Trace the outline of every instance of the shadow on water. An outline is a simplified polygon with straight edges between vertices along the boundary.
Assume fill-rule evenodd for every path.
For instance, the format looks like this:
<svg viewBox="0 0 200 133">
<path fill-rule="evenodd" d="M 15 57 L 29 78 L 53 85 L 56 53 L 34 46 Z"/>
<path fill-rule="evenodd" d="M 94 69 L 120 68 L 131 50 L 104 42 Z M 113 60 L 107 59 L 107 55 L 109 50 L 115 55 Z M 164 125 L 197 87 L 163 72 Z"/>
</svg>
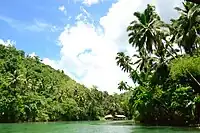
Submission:
<svg viewBox="0 0 200 133">
<path fill-rule="evenodd" d="M 110 121 L 105 124 L 116 126 L 132 126 L 132 133 L 200 133 L 200 129 L 199 128 L 187 127 L 179 127 L 163 126 L 150 126 L 139 124 L 134 124 L 133 121 Z"/>
</svg>

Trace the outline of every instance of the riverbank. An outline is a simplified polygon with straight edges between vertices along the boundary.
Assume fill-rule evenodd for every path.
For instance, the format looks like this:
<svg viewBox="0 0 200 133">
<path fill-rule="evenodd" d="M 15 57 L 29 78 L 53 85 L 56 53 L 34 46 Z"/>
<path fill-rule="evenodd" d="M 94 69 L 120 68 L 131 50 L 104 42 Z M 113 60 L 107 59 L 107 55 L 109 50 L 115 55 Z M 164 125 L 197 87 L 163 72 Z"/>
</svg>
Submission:
<svg viewBox="0 0 200 133">
<path fill-rule="evenodd" d="M 0 123 L 1 124 L 43 124 L 60 123 L 65 123 L 69 124 L 74 123 L 92 123 L 99 124 L 116 125 L 125 125 L 132 126 L 137 125 L 141 126 L 154 127 L 177 127 L 182 128 L 180 127 L 185 128 L 195 128 L 200 129 L 200 124 L 190 125 L 181 125 L 175 124 L 177 125 L 167 124 L 146 124 L 138 122 L 136 122 L 133 120 L 109 120 L 102 119 L 98 120 L 85 120 L 81 121 L 83 120 L 77 121 L 43 121 L 33 122 L 29 121 L 28 123 L 28 121 L 22 122 L 18 122 L 12 123 L 14 122 Z"/>
</svg>

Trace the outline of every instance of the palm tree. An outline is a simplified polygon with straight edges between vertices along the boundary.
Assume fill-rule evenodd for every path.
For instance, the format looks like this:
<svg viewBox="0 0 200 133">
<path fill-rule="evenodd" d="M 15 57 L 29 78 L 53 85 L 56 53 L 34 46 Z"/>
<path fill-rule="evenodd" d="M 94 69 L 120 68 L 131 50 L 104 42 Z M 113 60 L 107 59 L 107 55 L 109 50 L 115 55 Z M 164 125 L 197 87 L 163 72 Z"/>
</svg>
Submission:
<svg viewBox="0 0 200 133">
<path fill-rule="evenodd" d="M 128 25 L 127 31 L 130 32 L 129 35 L 129 43 L 133 46 L 137 48 L 138 54 L 132 56 L 139 58 L 138 59 L 134 64 L 134 65 L 138 64 L 137 66 L 140 70 L 141 71 L 146 72 L 150 70 L 156 70 L 155 66 L 159 66 L 164 63 L 165 63 L 165 60 L 166 54 L 173 54 L 168 50 L 169 48 L 169 43 L 167 43 L 166 37 L 169 36 L 168 28 L 166 24 L 164 24 L 163 20 L 162 22 L 159 16 L 156 12 L 154 6 L 148 5 L 147 4 L 147 9 L 145 9 L 143 13 L 136 12 L 134 14 L 138 20 L 139 21 L 132 21 L 130 25 L 129 27 Z"/>
<path fill-rule="evenodd" d="M 130 90 L 130 88 L 127 84 L 127 82 L 122 81 L 118 84 L 118 88 L 121 92 L 121 90 Z"/>
<path fill-rule="evenodd" d="M 163 23 L 160 19 L 155 10 L 155 7 L 148 4 L 147 7 L 143 13 L 137 12 L 134 13 L 134 15 L 137 19 L 138 21 L 135 20 L 130 23 L 130 26 L 128 26 L 127 30 L 129 33 L 129 43 L 133 45 L 131 46 L 138 48 L 138 51 L 140 51 L 144 48 L 148 53 L 153 53 L 153 47 L 158 48 L 158 46 L 160 42 L 157 42 L 158 35 L 157 32 L 162 30 L 161 29 L 162 25 L 163 27 Z"/>
<path fill-rule="evenodd" d="M 147 52 L 143 50 L 144 51 L 140 51 L 139 54 L 135 54 L 132 56 L 138 59 L 138 60 L 133 64 L 138 66 L 135 66 L 137 67 L 135 68 L 140 70 L 141 73 L 141 71 L 146 72 L 150 70 L 153 66 L 154 58 L 153 58 L 147 55 L 149 54 L 145 53 Z"/>
<path fill-rule="evenodd" d="M 123 52 L 118 52 L 117 55 L 116 59 L 117 61 L 117 65 L 120 66 L 121 69 L 125 72 L 130 72 L 132 69 L 133 62 L 132 64 L 131 59 L 129 56 L 125 55 L 125 53 Z"/>
<path fill-rule="evenodd" d="M 180 12 L 181 15 L 180 16 L 177 20 L 172 19 L 172 25 L 174 30 L 172 31 L 173 37 L 173 41 L 174 39 L 177 44 L 185 50 L 186 54 L 188 54 L 192 55 L 193 52 L 199 48 L 200 29 L 200 5 L 195 4 L 190 2 L 184 2 L 183 5 L 183 9 L 176 7 L 175 9 Z"/>
</svg>

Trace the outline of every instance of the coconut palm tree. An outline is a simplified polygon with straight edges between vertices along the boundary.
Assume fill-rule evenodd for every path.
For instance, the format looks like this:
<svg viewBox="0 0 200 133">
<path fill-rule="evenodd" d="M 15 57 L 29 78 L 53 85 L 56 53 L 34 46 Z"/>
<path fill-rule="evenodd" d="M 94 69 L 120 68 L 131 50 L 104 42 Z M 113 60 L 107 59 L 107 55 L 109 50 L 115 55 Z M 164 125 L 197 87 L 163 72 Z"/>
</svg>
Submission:
<svg viewBox="0 0 200 133">
<path fill-rule="evenodd" d="M 145 72 L 149 71 L 148 69 L 152 70 L 156 70 L 155 66 L 161 66 L 158 64 L 162 64 L 166 62 L 165 61 L 166 54 L 171 54 L 169 48 L 166 38 L 169 34 L 167 25 L 162 21 L 161 20 L 159 16 L 156 12 L 154 6 L 148 5 L 147 4 L 147 8 L 142 13 L 138 12 L 134 13 L 138 21 L 132 21 L 128 27 L 127 30 L 129 33 L 129 43 L 133 45 L 132 46 L 137 48 L 138 54 L 132 56 L 139 58 L 138 59 L 134 64 L 135 66 L 137 63 L 137 68 L 141 71 Z"/>
<path fill-rule="evenodd" d="M 158 36 L 157 32 L 162 30 L 161 29 L 162 25 L 163 27 L 163 23 L 160 19 L 155 10 L 155 7 L 148 4 L 147 6 L 147 10 L 146 8 L 143 13 L 137 12 L 134 13 L 135 18 L 136 17 L 138 21 L 135 20 L 130 23 L 130 26 L 128 26 L 127 30 L 129 33 L 129 43 L 133 45 L 131 46 L 138 48 L 138 51 L 140 51 L 144 48 L 148 53 L 153 53 L 153 47 L 158 48 L 159 41 L 158 43 Z"/>
<path fill-rule="evenodd" d="M 183 9 L 182 9 L 178 7 L 174 8 L 179 12 L 180 12 L 180 17 L 176 20 L 172 19 L 173 32 L 172 31 L 173 37 L 173 41 L 174 39 L 177 44 L 185 50 L 185 53 L 188 54 L 192 55 L 194 51 L 198 49 L 199 47 L 200 29 L 200 5 L 195 4 L 190 2 L 184 2 L 183 5 Z"/>
<path fill-rule="evenodd" d="M 140 51 L 139 54 L 135 54 L 132 56 L 138 59 L 135 63 L 134 61 L 134 65 L 138 65 L 136 67 L 137 71 L 139 69 L 141 71 L 146 72 L 152 68 L 153 66 L 153 64 L 154 58 L 153 58 L 147 55 L 149 54 L 145 53 L 147 52 L 143 50 L 144 51 Z"/>
<path fill-rule="evenodd" d="M 125 53 L 123 52 L 118 52 L 117 55 L 116 59 L 117 61 L 117 65 L 120 66 L 121 69 L 125 72 L 130 72 L 132 69 L 133 62 L 132 64 L 131 59 L 129 56 L 125 55 Z"/>
</svg>

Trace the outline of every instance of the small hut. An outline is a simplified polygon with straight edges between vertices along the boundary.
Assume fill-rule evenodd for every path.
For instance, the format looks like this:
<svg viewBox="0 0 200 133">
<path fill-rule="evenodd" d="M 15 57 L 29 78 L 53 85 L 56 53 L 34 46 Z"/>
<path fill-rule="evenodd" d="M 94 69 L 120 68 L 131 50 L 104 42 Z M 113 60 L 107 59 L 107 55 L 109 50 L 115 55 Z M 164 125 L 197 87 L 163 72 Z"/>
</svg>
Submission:
<svg viewBox="0 0 200 133">
<path fill-rule="evenodd" d="M 117 120 L 125 120 L 126 118 L 126 116 L 122 115 L 115 115 L 114 119 Z"/>
<path fill-rule="evenodd" d="M 111 115 L 106 115 L 104 118 L 107 120 L 112 120 L 113 118 L 114 117 L 110 114 Z"/>
</svg>

